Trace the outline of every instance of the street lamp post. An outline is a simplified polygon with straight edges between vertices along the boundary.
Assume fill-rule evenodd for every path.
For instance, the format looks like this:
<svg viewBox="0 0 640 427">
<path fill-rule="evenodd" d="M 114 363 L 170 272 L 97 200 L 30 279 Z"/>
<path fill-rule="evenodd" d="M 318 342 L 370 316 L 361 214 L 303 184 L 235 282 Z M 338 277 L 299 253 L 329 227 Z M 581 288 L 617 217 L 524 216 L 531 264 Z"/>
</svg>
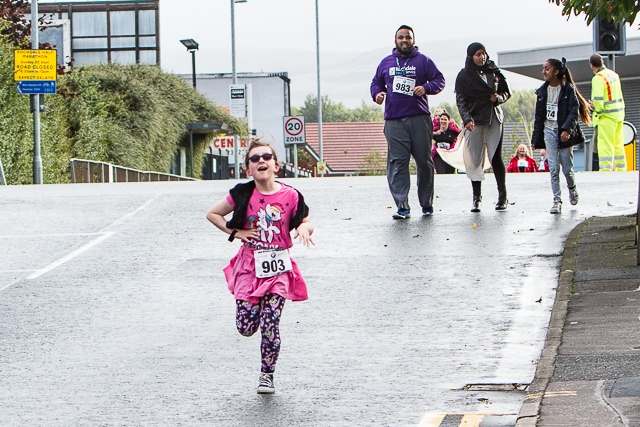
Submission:
<svg viewBox="0 0 640 427">
<path fill-rule="evenodd" d="M 34 147 L 33 170 L 33 184 L 43 184 L 43 175 L 40 140 L 40 119 L 39 115 L 40 109 L 40 97 L 39 93 L 34 95 L 30 95 L 31 99 L 31 104 L 33 112 L 34 136 Z M 39 49 L 39 39 L 38 34 L 39 30 L 38 23 L 38 0 L 32 0 L 31 5 L 31 35 L 32 49 L 35 50 Z"/>
<path fill-rule="evenodd" d="M 230 4 L 231 10 L 230 14 L 231 18 L 231 40 L 232 62 L 232 84 L 236 85 L 237 83 L 236 60 L 235 55 L 235 18 L 234 3 L 246 3 L 248 0 L 230 0 Z M 239 150 L 239 139 L 236 133 L 234 131 L 234 179 L 240 179 Z"/>
<path fill-rule="evenodd" d="M 195 51 L 199 49 L 199 44 L 195 40 L 191 39 L 184 39 L 180 41 L 187 49 L 192 55 L 192 85 L 195 90 L 196 87 L 196 68 Z M 190 131 L 190 157 L 191 177 L 194 177 L 193 147 L 193 135 Z"/>
<path fill-rule="evenodd" d="M 195 51 L 199 49 L 199 44 L 195 40 L 191 39 L 184 39 L 180 41 L 187 49 L 192 55 L 192 85 L 195 89 L 196 85 L 196 66 Z"/>
<path fill-rule="evenodd" d="M 322 119 L 322 100 L 321 96 L 320 73 L 320 57 L 319 34 L 319 19 L 318 0 L 315 1 L 316 21 L 316 48 L 317 70 L 317 89 L 318 93 L 317 98 L 318 126 L 318 130 L 319 152 L 320 162 L 324 162 L 323 151 Z M 322 177 L 325 174 L 321 174 Z"/>
</svg>

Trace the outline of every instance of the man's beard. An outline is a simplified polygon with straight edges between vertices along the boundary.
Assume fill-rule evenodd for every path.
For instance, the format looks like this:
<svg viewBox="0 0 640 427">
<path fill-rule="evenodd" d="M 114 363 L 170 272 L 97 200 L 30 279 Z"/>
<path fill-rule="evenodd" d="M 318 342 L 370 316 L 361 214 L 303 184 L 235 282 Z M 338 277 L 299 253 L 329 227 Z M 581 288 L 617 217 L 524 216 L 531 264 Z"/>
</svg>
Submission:
<svg viewBox="0 0 640 427">
<path fill-rule="evenodd" d="M 412 45 L 410 45 L 406 48 L 404 48 L 398 45 L 396 45 L 396 47 L 399 53 L 403 54 L 401 55 L 406 55 L 412 52 L 414 48 L 414 46 Z"/>
</svg>

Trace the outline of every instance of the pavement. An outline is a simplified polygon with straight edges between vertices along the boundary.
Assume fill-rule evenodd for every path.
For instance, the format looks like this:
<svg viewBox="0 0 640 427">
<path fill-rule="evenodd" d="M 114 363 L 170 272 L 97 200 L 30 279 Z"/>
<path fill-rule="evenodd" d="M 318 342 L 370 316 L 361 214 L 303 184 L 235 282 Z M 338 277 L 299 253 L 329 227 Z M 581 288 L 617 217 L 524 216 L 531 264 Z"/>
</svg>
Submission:
<svg viewBox="0 0 640 427">
<path fill-rule="evenodd" d="M 592 426 L 597 427 L 640 426 L 640 300 L 640 268 L 637 264 L 636 215 L 629 216 L 593 217 L 586 219 L 571 232 L 566 241 L 558 282 L 557 293 L 545 344 L 535 375 L 518 416 L 516 427 L 543 426 Z"/>
</svg>

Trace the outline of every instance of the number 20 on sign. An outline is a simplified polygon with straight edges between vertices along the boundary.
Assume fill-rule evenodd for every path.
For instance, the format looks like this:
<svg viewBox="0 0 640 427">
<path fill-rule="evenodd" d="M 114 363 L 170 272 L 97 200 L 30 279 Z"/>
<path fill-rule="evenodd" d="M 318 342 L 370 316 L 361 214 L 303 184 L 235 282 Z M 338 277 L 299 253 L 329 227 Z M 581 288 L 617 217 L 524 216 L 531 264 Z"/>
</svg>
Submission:
<svg viewBox="0 0 640 427">
<path fill-rule="evenodd" d="M 284 128 L 285 144 L 303 144 L 306 142 L 305 135 L 305 127 L 304 116 L 284 116 Z"/>
</svg>

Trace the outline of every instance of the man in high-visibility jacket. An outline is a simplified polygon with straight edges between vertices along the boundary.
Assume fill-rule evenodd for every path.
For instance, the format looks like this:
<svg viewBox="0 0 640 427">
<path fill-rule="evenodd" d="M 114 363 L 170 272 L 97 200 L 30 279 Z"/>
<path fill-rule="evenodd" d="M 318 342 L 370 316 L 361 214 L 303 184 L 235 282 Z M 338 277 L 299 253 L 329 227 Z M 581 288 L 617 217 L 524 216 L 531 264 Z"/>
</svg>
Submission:
<svg viewBox="0 0 640 427">
<path fill-rule="evenodd" d="M 590 66 L 593 71 L 591 98 L 593 110 L 593 126 L 597 128 L 597 146 L 600 171 L 626 171 L 626 161 L 624 149 L 623 123 L 625 115 L 625 107 L 619 75 L 604 66 L 602 58 L 598 53 L 590 56 Z"/>
</svg>

